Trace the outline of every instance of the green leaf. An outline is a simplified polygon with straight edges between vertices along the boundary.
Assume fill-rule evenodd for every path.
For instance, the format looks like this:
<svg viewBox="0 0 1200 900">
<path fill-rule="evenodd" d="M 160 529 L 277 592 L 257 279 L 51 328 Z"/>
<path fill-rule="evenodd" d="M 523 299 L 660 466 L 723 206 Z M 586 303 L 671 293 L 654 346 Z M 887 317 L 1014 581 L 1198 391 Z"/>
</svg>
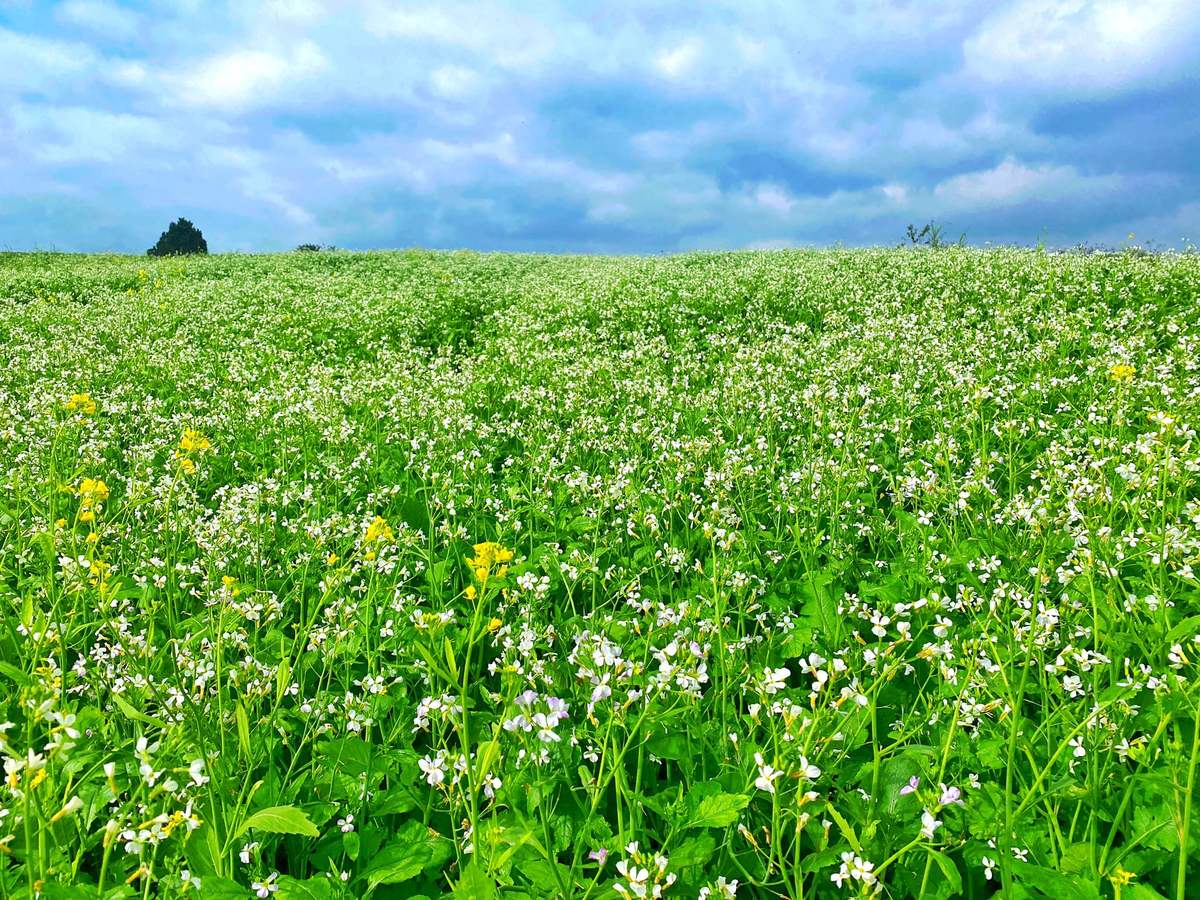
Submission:
<svg viewBox="0 0 1200 900">
<path fill-rule="evenodd" d="M 671 851 L 669 856 L 672 867 L 685 868 L 693 866 L 704 866 L 712 856 L 716 846 L 716 841 L 712 834 L 706 833 L 701 835 L 693 836 L 682 842 Z"/>
<path fill-rule="evenodd" d="M 543 859 L 528 859 L 522 861 L 519 866 L 520 873 L 539 889 L 548 892 L 553 896 L 555 892 L 561 891 L 561 885 L 570 881 L 570 870 L 561 864 Z"/>
<path fill-rule="evenodd" d="M 245 708 L 243 704 L 239 702 L 235 708 L 235 718 L 236 722 L 240 748 L 245 759 L 249 759 L 251 751 L 248 716 Z"/>
<path fill-rule="evenodd" d="M 138 710 L 125 700 L 119 694 L 110 694 L 111 698 L 120 711 L 128 718 L 135 721 L 161 728 L 165 726 L 163 722 L 148 715 Z"/>
<path fill-rule="evenodd" d="M 251 894 L 248 889 L 229 879 L 213 876 L 202 878 L 200 896 L 206 900 L 245 900 Z"/>
<path fill-rule="evenodd" d="M 274 896 L 276 900 L 330 900 L 333 893 L 329 878 L 321 877 L 299 880 L 287 876 L 283 876 L 278 880 L 279 890 Z"/>
<path fill-rule="evenodd" d="M 1162 894 L 1150 887 L 1146 885 L 1138 883 L 1133 883 L 1123 887 L 1122 891 L 1122 895 L 1123 900 L 1166 900 Z"/>
<path fill-rule="evenodd" d="M 215 876 L 218 870 L 218 862 L 222 856 L 216 831 L 211 827 L 207 826 L 187 836 L 185 847 L 185 856 L 189 866 L 193 873 L 201 877 Z"/>
<path fill-rule="evenodd" d="M 418 803 L 411 791 L 405 788 L 394 788 L 376 796 L 372 802 L 370 810 L 372 816 L 382 816 L 407 812 L 417 807 Z"/>
<path fill-rule="evenodd" d="M 961 875 L 957 866 L 951 858 L 939 851 L 929 848 L 927 851 L 941 870 L 944 882 L 949 887 L 951 894 L 962 893 L 962 882 Z"/>
<path fill-rule="evenodd" d="M 246 833 L 251 828 L 268 833 L 301 835 L 309 837 L 320 837 L 318 829 L 303 811 L 293 806 L 276 806 L 260 810 L 247 818 L 233 836 L 235 839 Z"/>
<path fill-rule="evenodd" d="M 473 861 L 463 872 L 462 876 L 455 886 L 453 895 L 456 900 L 491 900 L 497 896 L 494 882 L 484 872 L 477 862 Z"/>
<path fill-rule="evenodd" d="M 1013 870 L 1019 883 L 1035 888 L 1039 892 L 1054 900 L 1099 900 L 1100 894 L 1096 885 L 1085 882 L 1081 876 L 1063 874 L 1053 870 L 1027 863 L 1016 861 L 1013 865 Z"/>
<path fill-rule="evenodd" d="M 427 868 L 439 866 L 449 858 L 452 852 L 449 842 L 419 822 L 410 820 L 400 831 L 394 841 L 375 854 L 360 877 L 366 879 L 369 891 L 381 884 L 397 884 L 413 878 Z"/>
<path fill-rule="evenodd" d="M 26 686 L 29 682 L 28 676 L 20 669 L 11 663 L 0 661 L 0 673 L 8 678 L 21 687 Z"/>
<path fill-rule="evenodd" d="M 686 828 L 718 828 L 731 826 L 738 818 L 739 813 L 749 805 L 751 797 L 743 794 L 720 793 L 714 795 L 702 797 L 689 818 Z"/>
<path fill-rule="evenodd" d="M 1174 626 L 1169 632 L 1164 643 L 1171 644 L 1180 642 L 1185 638 L 1191 638 L 1198 633 L 1200 633 L 1200 615 L 1195 615 L 1184 619 Z"/>
<path fill-rule="evenodd" d="M 363 874 L 371 891 L 380 884 L 397 884 L 415 877 L 430 863 L 430 856 L 427 848 L 421 844 L 391 843 L 382 849 L 374 858 Z"/>
<path fill-rule="evenodd" d="M 827 805 L 827 811 L 838 826 L 841 832 L 856 852 L 862 852 L 862 846 L 854 829 L 842 814 L 831 805 Z"/>
<path fill-rule="evenodd" d="M 691 745 L 684 735 L 675 733 L 654 736 L 647 742 L 646 747 L 649 753 L 658 758 L 678 761 L 689 757 L 692 753 Z"/>
</svg>

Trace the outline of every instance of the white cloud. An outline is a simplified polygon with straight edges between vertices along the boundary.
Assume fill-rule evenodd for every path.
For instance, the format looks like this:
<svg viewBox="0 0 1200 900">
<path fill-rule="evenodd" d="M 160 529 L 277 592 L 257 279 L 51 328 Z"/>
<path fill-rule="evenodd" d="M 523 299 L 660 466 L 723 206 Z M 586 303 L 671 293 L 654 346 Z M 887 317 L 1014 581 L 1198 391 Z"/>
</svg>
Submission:
<svg viewBox="0 0 1200 900">
<path fill-rule="evenodd" d="M 454 65 L 447 65 L 436 68 L 430 75 L 430 87 L 437 96 L 445 100 L 458 101 L 468 99 L 477 95 L 483 86 L 483 81 L 477 72 L 466 67 Z"/>
<path fill-rule="evenodd" d="M 258 151 L 240 147 L 207 145 L 201 148 L 199 156 L 207 165 L 231 170 L 235 173 L 233 182 L 247 199 L 270 206 L 282 213 L 289 223 L 296 226 L 313 226 L 316 222 L 315 217 L 305 208 L 288 197 L 284 186 L 279 179 L 268 172 L 271 160 Z"/>
<path fill-rule="evenodd" d="M 510 166 L 517 164 L 516 141 L 510 133 L 503 133 L 492 139 L 473 142 L 466 144 L 457 144 L 439 140 L 429 139 L 420 142 L 420 148 L 430 158 L 446 163 L 460 164 L 471 159 L 492 159 Z"/>
<path fill-rule="evenodd" d="M 78 27 L 102 36 L 118 39 L 127 39 L 137 34 L 140 20 L 137 14 L 105 0 L 68 0 L 56 7 L 55 16 L 59 21 Z"/>
<path fill-rule="evenodd" d="M 446 3 L 422 7 L 406 5 L 402 6 L 376 0 L 368 4 L 364 21 L 367 32 L 381 38 L 396 38 L 423 43 L 434 43 L 463 48 L 479 55 L 486 61 L 506 69 L 526 69 L 544 62 L 558 45 L 558 34 L 539 17 L 522 15 L 505 3 Z"/>
<path fill-rule="evenodd" d="M 1018 204 L 1032 199 L 1047 200 L 1064 197 L 1073 197 L 1080 201 L 1093 198 L 1105 192 L 1116 191 L 1130 188 L 1119 175 L 1083 175 L 1070 165 L 1043 164 L 1035 166 L 1026 166 L 1010 156 L 993 168 L 953 176 L 938 184 L 933 191 L 934 198 L 965 208 L 984 209 Z"/>
<path fill-rule="evenodd" d="M 773 184 L 760 184 L 754 194 L 754 199 L 757 205 L 780 215 L 786 215 L 791 212 L 796 203 L 795 199 L 781 186 Z"/>
<path fill-rule="evenodd" d="M 626 221 L 630 218 L 631 210 L 626 204 L 619 202 L 609 202 L 599 204 L 589 207 L 586 217 L 588 221 L 592 222 L 608 224 Z"/>
<path fill-rule="evenodd" d="M 697 38 L 691 38 L 683 42 L 661 52 L 654 58 L 654 63 L 659 72 L 670 79 L 681 79 L 691 73 L 700 61 L 702 56 L 702 44 Z"/>
<path fill-rule="evenodd" d="M 87 162 L 113 163 L 150 151 L 159 150 L 176 144 L 170 131 L 156 120 L 141 116 L 80 107 L 50 107 L 19 105 L 10 110 L 15 130 L 22 138 L 32 157 L 43 163 L 54 165 L 68 165 Z"/>
<path fill-rule="evenodd" d="M 310 22 L 321 17 L 330 11 L 325 3 L 314 0 L 266 0 L 261 9 L 263 13 L 277 20 L 304 23 Z"/>
<path fill-rule="evenodd" d="M 327 69 L 329 64 L 321 50 L 313 41 L 303 41 L 283 55 L 264 50 L 240 49 L 207 59 L 180 78 L 180 100 L 186 104 L 208 106 L 233 110 L 268 104 L 294 83 L 311 77 Z"/>
<path fill-rule="evenodd" d="M 966 72 L 985 81 L 1058 91 L 1065 89 L 1089 95 L 1177 77 L 1195 69 L 1195 42 L 1200 39 L 1200 21 L 1194 0 L 1019 0 L 989 16 L 963 46 Z"/>
<path fill-rule="evenodd" d="M 0 28 L 0 88 L 32 89 L 65 88 L 72 79 L 84 74 L 95 66 L 97 59 L 96 55 L 87 45 L 60 41 L 22 34 Z"/>
</svg>

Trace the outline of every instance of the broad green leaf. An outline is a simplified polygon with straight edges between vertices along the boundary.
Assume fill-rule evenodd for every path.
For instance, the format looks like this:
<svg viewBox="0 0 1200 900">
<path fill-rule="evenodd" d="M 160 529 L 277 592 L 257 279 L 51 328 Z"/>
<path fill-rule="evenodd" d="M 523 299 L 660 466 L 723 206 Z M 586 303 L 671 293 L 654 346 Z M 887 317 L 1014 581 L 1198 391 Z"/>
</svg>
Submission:
<svg viewBox="0 0 1200 900">
<path fill-rule="evenodd" d="M 749 805 L 750 797 L 743 794 L 720 793 L 715 795 L 703 797 L 699 802 L 688 820 L 687 828 L 718 828 L 730 826 L 738 819 L 739 813 Z"/>
<path fill-rule="evenodd" d="M 0 661 L 0 674 L 5 676 L 19 686 L 23 687 L 27 685 L 29 681 L 28 676 L 20 669 L 8 662 Z M 115 700 L 118 695 L 113 695 Z"/>
<path fill-rule="evenodd" d="M 236 839 L 251 829 L 269 833 L 282 834 L 292 834 L 318 838 L 320 832 L 303 811 L 293 806 L 276 806 L 259 810 L 244 820 L 234 835 Z"/>
<path fill-rule="evenodd" d="M 682 760 L 690 756 L 692 751 L 691 744 L 684 735 L 675 733 L 673 734 L 662 734 L 652 737 L 646 744 L 648 752 L 661 759 L 667 759 L 675 761 Z"/>
<path fill-rule="evenodd" d="M 669 857 L 672 867 L 685 868 L 693 866 L 702 866 L 707 863 L 712 856 L 716 846 L 716 840 L 710 832 L 690 837 L 671 850 Z"/>
<path fill-rule="evenodd" d="M 1055 900 L 1098 900 L 1101 896 L 1097 886 L 1086 881 L 1082 876 L 1065 874 L 1033 864 L 1016 861 L 1013 865 L 1013 870 L 1018 882 L 1031 887 Z"/>
<path fill-rule="evenodd" d="M 328 900 L 334 895 L 329 877 L 316 877 L 303 880 L 299 880 L 284 875 L 278 880 L 279 890 L 274 896 L 276 900 Z"/>
<path fill-rule="evenodd" d="M 214 876 L 202 878 L 200 896 L 206 900 L 245 900 L 252 895 L 249 889 L 231 880 Z"/>
<path fill-rule="evenodd" d="M 941 871 L 943 880 L 949 885 L 951 894 L 962 893 L 962 882 L 961 875 L 957 866 L 951 858 L 939 851 L 930 848 L 926 850 L 936 863 Z"/>
<path fill-rule="evenodd" d="M 486 875 L 477 861 L 473 861 L 463 872 L 461 877 L 454 887 L 454 900 L 491 900 L 497 896 L 495 885 L 491 878 Z"/>
<path fill-rule="evenodd" d="M 417 821 L 409 821 L 397 834 L 394 840 L 373 856 L 360 877 L 366 879 L 369 890 L 381 884 L 397 884 L 413 878 L 424 870 L 442 865 L 453 853 L 450 842 Z"/>
</svg>

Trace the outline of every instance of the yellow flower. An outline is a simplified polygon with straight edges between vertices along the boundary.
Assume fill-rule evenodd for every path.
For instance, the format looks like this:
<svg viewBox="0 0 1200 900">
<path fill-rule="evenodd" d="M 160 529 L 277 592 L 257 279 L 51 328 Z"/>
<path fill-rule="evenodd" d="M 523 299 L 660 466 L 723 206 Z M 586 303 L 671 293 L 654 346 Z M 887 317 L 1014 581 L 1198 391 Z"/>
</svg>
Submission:
<svg viewBox="0 0 1200 900">
<path fill-rule="evenodd" d="M 491 618 L 487 625 L 487 630 L 490 632 L 496 632 L 503 624 L 500 618 Z"/>
<path fill-rule="evenodd" d="M 1116 885 L 1127 885 L 1131 883 L 1136 876 L 1135 873 L 1124 869 L 1118 865 L 1108 874 L 1109 881 Z"/>
<path fill-rule="evenodd" d="M 371 544 L 381 541 L 390 541 L 394 540 L 394 533 L 384 518 L 377 515 L 368 526 L 367 530 L 364 537 L 364 543 Z"/>
<path fill-rule="evenodd" d="M 330 552 L 327 557 L 325 561 L 327 565 L 332 566 L 336 564 L 339 560 L 339 556 L 335 553 Z"/>
<path fill-rule="evenodd" d="M 203 434 L 195 429 L 186 428 L 179 442 L 179 449 L 187 454 L 207 451 L 211 449 L 211 443 Z"/>
<path fill-rule="evenodd" d="M 108 487 L 102 479 L 84 478 L 76 491 L 80 499 L 80 520 L 84 522 L 91 522 L 95 520 L 95 511 L 103 501 L 109 497 L 110 493 Z"/>
<path fill-rule="evenodd" d="M 64 405 L 65 409 L 69 412 L 78 412 L 84 415 L 92 415 L 97 411 L 97 405 L 87 392 L 72 394 Z"/>
<path fill-rule="evenodd" d="M 104 481 L 100 479 L 84 478 L 78 489 L 78 493 L 85 501 L 100 502 L 107 499 L 110 493 Z"/>
<path fill-rule="evenodd" d="M 186 475 L 194 474 L 196 467 L 194 462 L 186 456 L 179 459 L 179 466 L 181 471 Z"/>
<path fill-rule="evenodd" d="M 481 582 L 486 581 L 492 571 L 496 571 L 499 576 L 503 577 L 507 571 L 506 563 L 512 560 L 514 552 L 495 542 L 484 542 L 473 545 L 475 556 L 466 560 L 472 568 L 476 579 Z"/>
<path fill-rule="evenodd" d="M 1127 364 L 1122 363 L 1111 366 L 1109 370 L 1110 376 L 1114 382 L 1125 383 L 1132 381 L 1136 371 L 1134 367 Z"/>
<path fill-rule="evenodd" d="M 465 598 L 469 601 L 474 601 L 477 595 L 477 589 L 473 586 L 468 586 L 464 591 Z"/>
</svg>

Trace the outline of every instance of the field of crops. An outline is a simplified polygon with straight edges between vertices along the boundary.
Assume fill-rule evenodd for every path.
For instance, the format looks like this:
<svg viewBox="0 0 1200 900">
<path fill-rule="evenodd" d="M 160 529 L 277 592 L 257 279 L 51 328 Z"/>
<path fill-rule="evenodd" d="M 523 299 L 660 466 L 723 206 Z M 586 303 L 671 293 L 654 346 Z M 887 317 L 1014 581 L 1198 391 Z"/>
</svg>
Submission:
<svg viewBox="0 0 1200 900">
<path fill-rule="evenodd" d="M 1200 898 L 1200 440 L 1200 256 L 949 249 L 701 254 L 645 259 L 415 253 L 167 258 L 0 255 L 0 900 L 11 898 L 763 898 Z"/>
</svg>

